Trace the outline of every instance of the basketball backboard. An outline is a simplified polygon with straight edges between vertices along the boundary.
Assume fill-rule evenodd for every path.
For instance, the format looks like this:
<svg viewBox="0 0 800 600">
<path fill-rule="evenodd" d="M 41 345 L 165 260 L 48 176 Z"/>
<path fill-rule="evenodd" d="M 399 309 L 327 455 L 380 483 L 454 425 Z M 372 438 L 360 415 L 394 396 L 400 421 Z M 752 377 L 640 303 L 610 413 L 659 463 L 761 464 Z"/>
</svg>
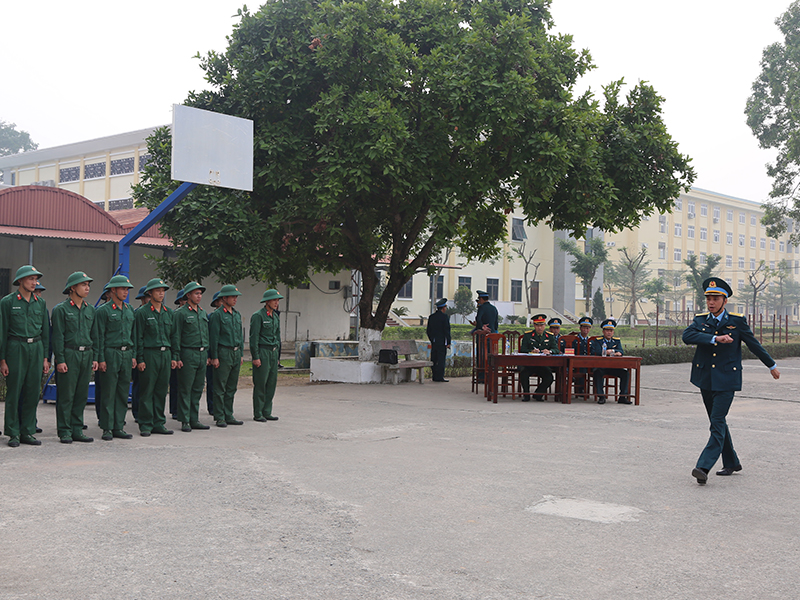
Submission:
<svg viewBox="0 0 800 600">
<path fill-rule="evenodd" d="M 213 112 L 175 104 L 173 108 L 172 141 L 172 180 L 250 191 L 253 191 L 253 121 Z"/>
</svg>

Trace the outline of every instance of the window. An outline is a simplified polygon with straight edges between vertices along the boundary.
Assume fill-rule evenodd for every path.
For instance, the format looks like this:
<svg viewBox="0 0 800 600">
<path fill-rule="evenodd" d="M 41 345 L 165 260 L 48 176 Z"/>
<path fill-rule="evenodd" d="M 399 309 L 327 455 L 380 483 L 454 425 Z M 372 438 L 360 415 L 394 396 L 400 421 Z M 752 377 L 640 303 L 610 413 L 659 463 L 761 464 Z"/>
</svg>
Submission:
<svg viewBox="0 0 800 600">
<path fill-rule="evenodd" d="M 752 226 L 756 226 L 756 217 L 755 215 L 751 215 L 750 220 L 750 225 Z"/>
<path fill-rule="evenodd" d="M 497 301 L 499 293 L 499 279 L 495 278 L 486 278 L 486 292 L 488 293 L 490 301 Z"/>
<path fill-rule="evenodd" d="M 766 248 L 766 239 L 762 237 L 761 239 L 760 237 L 760 248 L 763 250 L 767 249 Z"/>
<path fill-rule="evenodd" d="M 430 283 L 429 286 L 429 297 L 434 299 L 438 299 L 444 297 L 444 279 L 443 275 L 439 275 L 436 279 L 436 284 L 435 295 L 433 287 L 434 278 L 429 278 Z"/>
<path fill-rule="evenodd" d="M 337 290 L 341 289 L 341 281 L 337 280 L 329 280 L 329 290 Z"/>
<path fill-rule="evenodd" d="M 407 281 L 405 285 L 401 288 L 398 294 L 398 298 L 405 299 L 411 299 L 413 295 L 413 278 Z"/>
<path fill-rule="evenodd" d="M 726 220 L 729 222 L 733 222 L 733 211 L 731 210 L 727 210 L 726 216 Z"/>
<path fill-rule="evenodd" d="M 525 231 L 523 219 L 516 218 L 512 218 L 512 241 L 523 241 L 527 240 L 527 236 Z"/>
<path fill-rule="evenodd" d="M 726 232 L 726 241 L 727 245 L 732 245 L 733 243 L 733 233 L 731 232 Z"/>
<path fill-rule="evenodd" d="M 65 183 L 78 181 L 80 177 L 80 167 L 76 166 L 76 167 L 61 168 L 59 171 L 59 183 Z M 13 186 L 13 179 L 12 184 Z"/>
<path fill-rule="evenodd" d="M 676 262 L 680 262 L 681 260 L 681 249 L 679 248 L 675 248 L 674 251 L 674 261 Z"/>
<path fill-rule="evenodd" d="M 106 162 L 96 162 L 98 163 L 86 164 L 84 166 L 84 179 L 93 179 L 105 177 L 106 167 Z"/>
<path fill-rule="evenodd" d="M 659 269 L 657 270 L 658 278 L 664 278 L 665 276 L 665 269 Z"/>
<path fill-rule="evenodd" d="M 666 233 L 667 229 L 667 217 L 664 215 L 660 215 L 659 218 L 659 232 L 662 233 Z"/>
<path fill-rule="evenodd" d="M 740 289 L 740 290 L 744 288 L 744 281 L 743 279 L 739 279 L 738 282 L 738 289 Z"/>
<path fill-rule="evenodd" d="M 666 258 L 666 243 L 662 242 L 659 242 L 658 247 L 658 258 L 662 260 Z"/>
<path fill-rule="evenodd" d="M 756 267 L 756 263 L 754 258 L 751 258 L 750 261 L 750 268 L 751 270 L 755 270 Z"/>
<path fill-rule="evenodd" d="M 773 270 L 775 269 L 775 261 L 770 261 L 770 265 L 769 268 Z"/>
<path fill-rule="evenodd" d="M 681 282 L 681 277 L 678 275 L 676 275 L 673 280 L 673 287 L 677 288 L 681 287 L 682 281 Z"/>
<path fill-rule="evenodd" d="M 682 209 L 682 200 L 679 198 L 675 200 L 674 209 L 676 211 L 681 211 Z"/>
<path fill-rule="evenodd" d="M 732 255 L 727 255 L 726 258 L 726 267 L 732 267 L 733 262 L 733 258 Z"/>
<path fill-rule="evenodd" d="M 517 280 L 511 279 L 511 302 L 522 302 L 523 282 L 522 280 Z"/>
<path fill-rule="evenodd" d="M 707 241 L 708 237 L 707 232 L 707 228 L 701 226 L 700 231 L 700 240 L 703 241 Z"/>
<path fill-rule="evenodd" d="M 681 237 L 682 233 L 682 224 L 680 223 L 675 223 L 674 226 L 674 235 L 677 237 Z"/>
<path fill-rule="evenodd" d="M 708 216 L 708 205 L 706 204 L 701 204 L 700 207 L 700 214 L 703 218 Z"/>
<path fill-rule="evenodd" d="M 134 169 L 134 160 L 133 156 L 128 158 L 112 160 L 110 166 L 110 176 L 133 173 Z"/>
<path fill-rule="evenodd" d="M 795 260 L 794 265 L 795 274 L 800 274 L 800 261 Z"/>
<path fill-rule="evenodd" d="M 746 222 L 746 217 L 745 213 L 739 213 L 739 223 L 744 225 Z"/>
<path fill-rule="evenodd" d="M 784 241 L 780 241 L 779 244 L 779 250 L 780 252 L 784 252 L 785 250 L 785 243 Z"/>
<path fill-rule="evenodd" d="M 701 252 L 699 256 L 699 262 L 701 265 L 705 265 L 707 261 L 706 253 L 705 252 Z"/>
<path fill-rule="evenodd" d="M 688 250 L 687 251 L 687 259 L 693 256 L 694 256 L 695 253 L 694 250 L 690 250 L 692 249 Z"/>
<path fill-rule="evenodd" d="M 687 228 L 687 236 L 690 240 L 695 238 L 695 229 L 694 225 L 688 225 Z"/>
<path fill-rule="evenodd" d="M 713 219 L 717 222 L 719 221 L 720 217 L 720 208 L 716 206 L 714 207 L 713 208 Z"/>
<path fill-rule="evenodd" d="M 770 251 L 774 251 L 775 249 L 775 241 L 776 240 L 772 239 L 770 241 Z"/>
<path fill-rule="evenodd" d="M 691 201 L 687 201 L 687 213 L 693 215 L 695 214 L 695 202 Z"/>
<path fill-rule="evenodd" d="M 739 257 L 738 260 L 738 266 L 740 269 L 744 269 L 745 267 L 745 258 L 743 257 Z"/>
<path fill-rule="evenodd" d="M 713 242 L 715 243 L 719 243 L 720 239 L 720 230 L 715 230 L 717 229 L 713 230 Z"/>
<path fill-rule="evenodd" d="M 745 245 L 745 235 L 743 234 L 739 234 L 739 245 L 740 247 L 744 247 Z"/>
<path fill-rule="evenodd" d="M 469 276 L 459 276 L 458 279 L 458 287 L 465 287 L 470 290 L 471 290 L 471 277 Z"/>
<path fill-rule="evenodd" d="M 752 248 L 756 248 L 756 238 L 755 236 L 751 236 L 750 239 L 750 247 Z"/>
</svg>

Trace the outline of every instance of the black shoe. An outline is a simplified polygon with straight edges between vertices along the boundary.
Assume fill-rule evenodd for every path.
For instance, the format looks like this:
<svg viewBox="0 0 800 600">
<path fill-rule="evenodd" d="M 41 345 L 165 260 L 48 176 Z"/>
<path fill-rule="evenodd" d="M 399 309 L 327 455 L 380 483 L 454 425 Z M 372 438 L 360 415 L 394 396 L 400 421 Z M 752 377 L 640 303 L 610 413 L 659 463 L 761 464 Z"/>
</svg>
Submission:
<svg viewBox="0 0 800 600">
<path fill-rule="evenodd" d="M 19 447 L 20 443 L 20 441 L 18 437 L 11 437 L 8 442 L 8 446 L 14 448 Z"/>
<path fill-rule="evenodd" d="M 80 435 L 73 435 L 72 437 L 73 441 L 80 442 L 84 442 L 88 443 L 94 441 L 92 437 L 86 436 L 82 434 L 78 434 Z"/>
<path fill-rule="evenodd" d="M 445 379 L 434 379 L 431 381 L 438 382 L 449 382 L 449 380 Z"/>
<path fill-rule="evenodd" d="M 88 426 L 84 424 L 82 427 L 83 431 L 84 430 L 88 429 Z"/>
<path fill-rule="evenodd" d="M 606 402 L 606 397 L 602 396 L 599 396 L 597 402 L 599 404 L 605 404 Z"/>
<path fill-rule="evenodd" d="M 35 431 L 38 435 L 38 433 L 42 433 L 44 431 L 41 428 L 37 427 L 36 427 Z"/>
<path fill-rule="evenodd" d="M 263 417 L 256 417 L 255 416 L 254 421 L 259 422 L 267 422 L 267 419 Z"/>
<path fill-rule="evenodd" d="M 39 440 L 37 440 L 34 436 L 20 435 L 20 443 L 35 446 L 39 446 L 43 443 Z"/>
<path fill-rule="evenodd" d="M 220 420 L 216 421 L 216 426 L 219 427 L 223 428 L 227 427 L 227 423 L 223 420 Z"/>
<path fill-rule="evenodd" d="M 694 468 L 692 471 L 692 476 L 696 478 L 699 485 L 705 485 L 707 481 L 708 477 L 707 478 L 708 472 L 706 469 L 698 468 Z"/>
<path fill-rule="evenodd" d="M 275 421 L 279 420 L 279 417 L 270 415 L 264 418 L 268 421 Z"/>
<path fill-rule="evenodd" d="M 617 401 L 620 404 L 632 405 L 632 402 L 628 396 L 620 396 Z"/>
<path fill-rule="evenodd" d="M 191 429 L 196 430 L 194 429 L 201 430 L 206 430 L 210 429 L 210 426 L 203 424 L 199 422 L 190 423 Z"/>
<path fill-rule="evenodd" d="M 191 432 L 192 430 L 192 428 L 190 424 L 188 423 L 183 423 L 181 427 L 181 431 L 184 432 Z"/>
<path fill-rule="evenodd" d="M 231 425 L 236 425 L 236 426 L 245 424 L 243 422 L 243 421 L 235 419 L 228 419 L 230 420 L 226 420 L 226 424 Z"/>
<path fill-rule="evenodd" d="M 104 430 L 101 436 L 101 440 L 105 441 L 109 441 L 113 440 L 113 434 L 111 430 Z"/>
<path fill-rule="evenodd" d="M 72 437 L 66 437 L 66 436 L 60 438 L 60 442 L 63 444 L 70 444 L 73 442 Z"/>
<path fill-rule="evenodd" d="M 544 397 L 541 395 L 534 395 L 534 400 L 538 402 L 544 402 Z"/>
<path fill-rule="evenodd" d="M 734 473 L 742 470 L 741 464 L 734 467 L 726 467 L 716 472 L 716 476 L 729 476 Z"/>
<path fill-rule="evenodd" d="M 132 434 L 127 433 L 123 430 L 114 430 L 113 429 L 112 434 L 114 438 L 123 439 L 132 439 Z"/>
<path fill-rule="evenodd" d="M 140 431 L 140 436 L 143 437 L 149 437 L 151 436 L 151 432 L 149 431 Z"/>
<path fill-rule="evenodd" d="M 161 427 L 157 428 L 153 428 L 152 433 L 156 434 L 167 435 L 171 435 L 174 433 L 173 430 L 170 430 L 164 427 Z"/>
</svg>

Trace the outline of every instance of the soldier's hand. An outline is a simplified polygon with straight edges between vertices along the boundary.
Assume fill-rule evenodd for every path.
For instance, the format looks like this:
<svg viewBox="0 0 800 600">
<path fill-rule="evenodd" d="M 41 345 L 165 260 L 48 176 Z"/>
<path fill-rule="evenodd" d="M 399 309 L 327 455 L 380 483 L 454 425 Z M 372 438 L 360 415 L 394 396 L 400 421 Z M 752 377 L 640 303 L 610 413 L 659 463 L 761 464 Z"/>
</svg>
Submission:
<svg viewBox="0 0 800 600">
<path fill-rule="evenodd" d="M 256 367 L 261 367 L 261 361 L 260 359 L 256 359 L 252 361 L 253 366 Z"/>
<path fill-rule="evenodd" d="M 97 371 L 99 367 L 99 363 L 97 361 L 93 361 L 92 364 L 92 371 L 95 372 Z"/>
<path fill-rule="evenodd" d="M 727 334 L 720 336 L 716 336 L 716 342 L 725 344 L 728 343 L 732 343 L 733 339 L 731 335 Z"/>
<path fill-rule="evenodd" d="M 66 363 L 57 363 L 56 370 L 60 373 L 66 373 L 68 372 L 68 368 Z"/>
<path fill-rule="evenodd" d="M 5 360 L 0 360 L 0 373 L 3 377 L 7 377 L 9 373 L 9 371 L 7 363 Z M 47 362 L 45 359 L 45 363 Z"/>
<path fill-rule="evenodd" d="M 48 359 L 46 357 L 43 362 L 43 371 L 45 374 L 49 373 L 50 367 L 50 363 Z"/>
<path fill-rule="evenodd" d="M 137 363 L 135 358 L 132 358 L 132 369 L 135 369 L 137 367 Z"/>
<path fill-rule="evenodd" d="M 143 372 L 145 370 L 146 366 L 145 362 L 144 361 L 137 364 L 136 367 L 140 372 Z"/>
<path fill-rule="evenodd" d="M 104 361 L 102 361 L 97 364 L 97 370 L 101 371 L 102 372 L 106 372 L 107 368 L 107 363 Z"/>
<path fill-rule="evenodd" d="M 215 369 L 218 368 L 219 368 L 219 359 L 211 359 L 210 361 L 211 367 L 212 365 Z"/>
<path fill-rule="evenodd" d="M 778 369 L 776 368 L 770 371 L 770 372 L 773 378 L 773 379 L 778 380 L 780 377 L 780 373 Z"/>
<path fill-rule="evenodd" d="M 177 368 L 178 369 L 182 368 L 183 364 L 182 361 L 173 361 L 175 360 L 171 361 L 171 369 L 173 370 Z"/>
</svg>

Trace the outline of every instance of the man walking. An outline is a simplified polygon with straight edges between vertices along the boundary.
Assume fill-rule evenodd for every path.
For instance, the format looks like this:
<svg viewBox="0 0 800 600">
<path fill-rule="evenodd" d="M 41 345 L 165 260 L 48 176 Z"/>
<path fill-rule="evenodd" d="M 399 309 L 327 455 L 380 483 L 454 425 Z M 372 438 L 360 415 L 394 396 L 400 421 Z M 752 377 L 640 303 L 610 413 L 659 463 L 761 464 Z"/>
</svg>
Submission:
<svg viewBox="0 0 800 600">
<path fill-rule="evenodd" d="M 436 302 L 436 312 L 429 316 L 426 331 L 431 344 L 432 380 L 436 382 L 449 382 L 444 378 L 447 354 L 447 350 L 451 344 L 451 338 L 449 317 L 446 312 L 447 302 L 447 298 L 442 298 Z"/>
<path fill-rule="evenodd" d="M 213 412 L 217 427 L 226 427 L 230 425 L 242 425 L 243 421 L 235 419 L 233 412 L 233 403 L 238 384 L 239 373 L 243 358 L 243 335 L 241 314 L 234 308 L 241 293 L 235 285 L 224 285 L 218 293 L 217 297 L 221 304 L 209 317 L 210 346 L 209 348 L 210 364 L 214 371 L 212 378 L 213 384 Z"/>
<path fill-rule="evenodd" d="M 199 304 L 206 288 L 193 281 L 183 288 L 184 298 L 188 301 L 175 312 L 173 323 L 173 359 L 177 362 L 178 376 L 178 398 L 177 417 L 182 424 L 181 431 L 190 432 L 195 429 L 206 430 L 210 427 L 199 422 L 199 402 L 203 392 L 205 371 L 208 362 L 209 328 L 208 316 Z"/>
<path fill-rule="evenodd" d="M 734 397 L 734 392 L 742 389 L 742 369 L 741 344 L 744 343 L 763 364 L 768 367 L 773 378 L 779 380 L 780 374 L 774 361 L 754 336 L 748 325 L 744 316 L 726 312 L 725 307 L 732 294 L 729 284 L 720 278 L 712 277 L 703 282 L 708 313 L 698 314 L 684 332 L 682 338 L 685 344 L 698 345 L 692 362 L 691 383 L 700 388 L 702 397 L 710 422 L 710 437 L 691 474 L 701 486 L 706 484 L 708 474 L 721 455 L 724 467 L 715 475 L 729 476 L 743 468 L 733 446 L 726 418 Z"/>
</svg>

